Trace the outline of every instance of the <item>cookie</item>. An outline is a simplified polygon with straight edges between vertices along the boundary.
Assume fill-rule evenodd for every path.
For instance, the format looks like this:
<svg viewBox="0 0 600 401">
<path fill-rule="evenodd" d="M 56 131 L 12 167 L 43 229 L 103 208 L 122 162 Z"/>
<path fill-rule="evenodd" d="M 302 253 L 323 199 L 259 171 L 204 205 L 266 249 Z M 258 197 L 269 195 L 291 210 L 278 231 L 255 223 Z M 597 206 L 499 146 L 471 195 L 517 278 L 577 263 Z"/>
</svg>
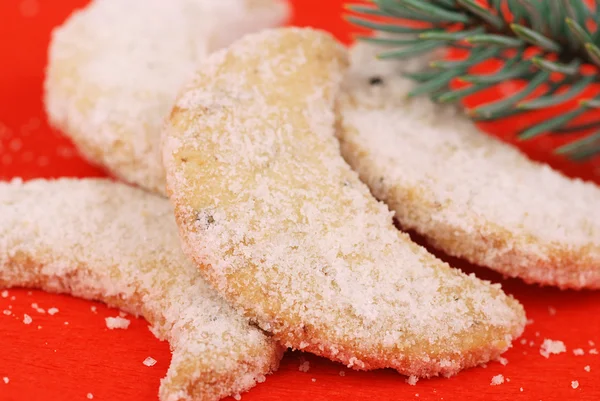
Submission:
<svg viewBox="0 0 600 401">
<path fill-rule="evenodd" d="M 29 287 L 100 301 L 147 319 L 153 332 L 159 339 L 169 341 L 173 355 L 167 375 L 161 382 L 159 393 L 161 401 L 196 400 L 216 400 L 248 390 L 277 368 L 283 349 L 224 302 L 200 276 L 198 271 L 181 250 L 172 208 L 168 200 L 125 185 L 105 180 L 88 179 L 84 180 L 60 179 L 55 181 L 37 180 L 26 182 L 0 183 L 0 287 Z"/>
<path fill-rule="evenodd" d="M 339 99 L 339 136 L 343 156 L 368 185 L 375 196 L 390 205 L 402 227 L 414 230 L 428 239 L 433 246 L 447 253 L 490 268 L 510 277 L 518 277 L 527 282 L 569 288 L 600 288 L 600 189 L 593 184 L 566 177 L 546 165 L 534 162 L 511 146 L 483 133 L 455 107 L 435 104 L 426 97 L 407 98 L 407 94 L 416 84 L 401 75 L 402 70 L 414 70 L 423 65 L 421 61 L 402 62 L 380 61 L 375 58 L 378 48 L 360 43 L 353 49 L 352 64 Z"/>
<path fill-rule="evenodd" d="M 356 369 L 393 368 L 404 374 L 422 377 L 456 374 L 460 369 L 490 360 L 505 351 L 524 328 L 525 318 L 522 306 L 498 286 L 464 274 L 435 258 L 394 227 L 390 210 L 371 195 L 356 173 L 343 161 L 334 132 L 334 99 L 346 68 L 346 50 L 328 34 L 309 29 L 285 28 L 249 35 L 229 47 L 210 56 L 176 102 L 162 137 L 168 189 L 186 252 L 224 298 L 286 346 L 323 356 Z"/>
<path fill-rule="evenodd" d="M 94 0 L 85 8 L 75 12 L 52 33 L 45 83 L 45 105 L 50 123 L 71 138 L 82 153 L 90 162 L 104 166 L 109 172 L 123 180 L 164 195 L 165 181 L 160 152 L 160 133 L 163 120 L 168 114 L 181 84 L 185 82 L 194 71 L 196 64 L 211 52 L 226 45 L 244 34 L 283 23 L 290 12 L 286 0 Z"/>
</svg>

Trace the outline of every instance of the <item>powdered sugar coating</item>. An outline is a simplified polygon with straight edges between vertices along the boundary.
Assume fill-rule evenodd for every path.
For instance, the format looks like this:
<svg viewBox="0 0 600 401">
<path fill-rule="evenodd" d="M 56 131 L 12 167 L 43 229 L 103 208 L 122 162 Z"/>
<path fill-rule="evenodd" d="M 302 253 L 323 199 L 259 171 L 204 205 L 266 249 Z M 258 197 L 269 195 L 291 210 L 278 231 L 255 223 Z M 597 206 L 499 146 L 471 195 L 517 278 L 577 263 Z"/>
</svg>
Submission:
<svg viewBox="0 0 600 401">
<path fill-rule="evenodd" d="M 342 154 L 369 186 L 374 195 L 388 203 L 402 225 L 423 234 L 432 244 L 448 253 L 531 282 L 554 285 L 565 288 L 600 288 L 600 207 L 600 189 L 593 184 L 567 178 L 545 165 L 532 162 L 517 150 L 482 133 L 457 108 L 433 104 L 426 96 L 407 98 L 406 94 L 415 86 L 414 82 L 402 76 L 401 71 L 419 69 L 424 60 L 396 62 L 376 60 L 377 47 L 361 44 L 354 47 L 352 67 L 345 82 L 345 90 L 339 101 Z M 369 78 L 376 75 L 383 80 L 383 85 L 369 85 Z"/>
<path fill-rule="evenodd" d="M 49 61 L 45 86 L 45 102 L 50 121 L 72 138 L 85 156 L 94 163 L 103 165 L 120 178 L 142 186 L 149 190 L 165 194 L 164 174 L 160 153 L 160 131 L 163 120 L 168 114 L 179 88 L 192 74 L 196 64 L 211 52 L 226 45 L 244 34 L 283 23 L 289 12 L 286 0 L 94 0 L 84 9 L 76 12 L 62 25 L 53 32 L 49 52 Z"/>
<path fill-rule="evenodd" d="M 247 390 L 255 385 L 257 380 L 276 368 L 282 353 L 282 349 L 232 309 L 210 288 L 181 251 L 172 209 L 167 200 L 124 185 L 104 180 L 81 180 L 61 179 L 56 181 L 35 180 L 25 183 L 0 183 L 0 287 L 20 286 L 41 288 L 53 292 L 69 293 L 82 298 L 99 300 L 146 318 L 152 326 L 152 331 L 158 338 L 169 341 L 173 354 L 170 368 L 160 387 L 160 399 L 164 401 L 187 400 L 215 400 Z"/>
<path fill-rule="evenodd" d="M 458 272 L 410 241 L 407 235 L 393 228 L 391 211 L 375 200 L 341 156 L 332 128 L 335 120 L 333 103 L 346 66 L 346 51 L 330 35 L 309 29 L 287 28 L 247 36 L 227 49 L 211 55 L 179 98 L 164 134 L 164 156 L 168 186 L 186 251 L 223 296 L 287 346 L 329 357 L 357 370 L 390 367 L 415 376 L 448 375 L 498 356 L 522 330 L 526 319 L 521 306 L 497 287 Z"/>
</svg>

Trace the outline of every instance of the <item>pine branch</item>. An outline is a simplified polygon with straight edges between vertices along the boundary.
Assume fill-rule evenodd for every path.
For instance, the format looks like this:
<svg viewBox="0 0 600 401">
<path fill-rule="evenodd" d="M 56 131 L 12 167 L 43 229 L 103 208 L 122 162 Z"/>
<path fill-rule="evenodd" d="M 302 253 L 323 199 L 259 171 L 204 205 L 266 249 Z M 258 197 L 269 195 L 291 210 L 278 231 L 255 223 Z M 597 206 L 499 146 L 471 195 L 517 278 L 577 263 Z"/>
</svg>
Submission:
<svg viewBox="0 0 600 401">
<path fill-rule="evenodd" d="M 492 120 L 533 110 L 544 110 L 573 100 L 591 85 L 600 83 L 600 29 L 595 28 L 600 22 L 600 0 L 595 0 L 593 5 L 585 0 L 373 0 L 371 5 L 349 5 L 348 9 L 361 17 L 352 16 L 348 18 L 352 23 L 378 32 L 386 32 L 385 37 L 362 37 L 358 39 L 383 45 L 389 48 L 378 55 L 382 59 L 408 58 L 440 48 L 455 47 L 469 49 L 470 55 L 462 60 L 434 60 L 428 70 L 406 75 L 420 83 L 409 95 L 414 96 L 427 94 L 436 102 L 455 102 L 509 79 L 525 80 L 528 85 L 512 96 L 468 110 L 468 115 L 477 120 Z M 600 95 L 584 99 L 573 109 L 561 115 L 528 128 L 519 134 L 519 138 L 525 140 L 544 134 L 564 135 L 576 118 L 591 110 L 600 108 Z M 600 130 L 557 149 L 557 153 L 566 155 L 574 160 L 586 160 L 600 153 Z M 474 74 L 469 72 L 470 68 L 488 59 L 497 59 L 505 64 L 501 69 L 491 74 Z M 453 91 L 450 83 L 457 78 L 472 85 Z M 406 20 L 418 22 L 417 27 L 406 24 Z M 533 99 L 527 99 L 533 92 L 542 94 Z M 533 49 L 538 54 L 526 57 Z M 383 16 L 388 22 L 380 22 Z"/>
</svg>

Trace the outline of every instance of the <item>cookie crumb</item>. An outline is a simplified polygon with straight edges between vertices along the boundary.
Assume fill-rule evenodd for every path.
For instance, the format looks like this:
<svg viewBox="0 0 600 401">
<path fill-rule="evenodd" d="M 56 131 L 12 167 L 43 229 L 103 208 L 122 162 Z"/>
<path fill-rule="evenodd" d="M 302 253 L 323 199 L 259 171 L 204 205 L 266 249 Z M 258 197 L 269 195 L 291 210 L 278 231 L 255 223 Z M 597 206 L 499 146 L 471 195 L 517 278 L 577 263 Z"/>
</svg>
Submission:
<svg viewBox="0 0 600 401">
<path fill-rule="evenodd" d="M 240 394 L 236 394 L 232 397 L 237 401 L 240 401 L 242 397 L 241 396 Z"/>
<path fill-rule="evenodd" d="M 6 384 L 8 384 L 10 380 L 8 377 L 3 377 L 3 382 Z"/>
<path fill-rule="evenodd" d="M 492 377 L 490 385 L 493 386 L 499 385 L 503 383 L 504 383 L 504 376 L 501 374 L 497 375 Z"/>
<path fill-rule="evenodd" d="M 572 381 L 571 383 L 571 387 L 574 389 L 577 389 L 579 386 L 579 382 L 575 380 L 576 381 Z"/>
<path fill-rule="evenodd" d="M 150 357 L 147 357 L 143 362 L 144 365 L 149 367 L 154 366 L 157 362 L 154 358 Z"/>
<path fill-rule="evenodd" d="M 406 383 L 413 386 L 417 384 L 418 380 L 419 380 L 417 376 L 409 376 L 407 380 L 406 378 Z"/>
<path fill-rule="evenodd" d="M 25 314 L 24 313 L 23 323 L 29 325 L 31 322 L 32 324 L 32 319 L 29 315 Z"/>
<path fill-rule="evenodd" d="M 110 329 L 126 329 L 128 328 L 130 324 L 130 320 L 120 317 L 107 317 L 106 319 L 105 317 L 106 326 Z"/>
<path fill-rule="evenodd" d="M 4 290 L 0 293 L 2 298 L 7 298 L 9 296 L 9 292 L 6 290 Z"/>
<path fill-rule="evenodd" d="M 312 380 L 311 378 L 312 382 L 316 382 L 316 378 L 312 378 Z"/>
<path fill-rule="evenodd" d="M 545 358 L 549 358 L 550 354 L 558 354 L 566 352 L 566 348 L 563 342 L 558 340 L 545 339 L 541 346 L 540 350 L 540 354 Z"/>
<path fill-rule="evenodd" d="M 93 313 L 97 313 L 97 307 L 95 306 L 91 306 L 90 308 Z"/>
<path fill-rule="evenodd" d="M 589 350 L 589 354 L 595 355 L 599 354 L 598 353 L 597 349 L 593 348 Z"/>
<path fill-rule="evenodd" d="M 526 325 L 530 325 L 534 323 L 534 320 L 532 319 L 527 319 L 526 321 Z"/>
<path fill-rule="evenodd" d="M 586 372 L 590 372 L 591 371 L 591 367 L 588 365 L 587 364 L 584 368 L 584 369 Z"/>
<path fill-rule="evenodd" d="M 310 365 L 309 361 L 304 361 L 306 362 L 301 363 L 298 369 L 299 371 L 307 373 L 310 369 Z"/>
<path fill-rule="evenodd" d="M 87 396 L 88 399 L 93 399 L 93 397 L 94 397 L 92 393 L 88 393 Z"/>
<path fill-rule="evenodd" d="M 53 315 L 59 312 L 59 309 L 58 309 L 54 307 L 50 308 L 49 308 L 47 312 L 48 312 L 48 314 L 52 316 Z"/>
<path fill-rule="evenodd" d="M 64 325 L 69 325 L 69 323 L 70 322 L 66 321 L 65 320 Z"/>
<path fill-rule="evenodd" d="M 520 341 L 521 346 L 522 345 L 526 345 L 527 344 L 527 340 L 524 338 L 523 337 Z"/>
<path fill-rule="evenodd" d="M 339 374 L 339 376 L 344 377 L 345 375 L 345 371 L 340 371 Z"/>
<path fill-rule="evenodd" d="M 592 346 L 596 346 L 595 345 L 594 341 L 590 340 L 588 342 L 589 346 L 594 347 Z"/>
<path fill-rule="evenodd" d="M 9 310 L 3 310 L 3 314 L 8 316 L 11 315 L 11 311 Z"/>
<path fill-rule="evenodd" d="M 585 354 L 585 352 L 584 350 L 580 348 L 575 348 L 577 349 L 573 349 L 573 351 L 572 351 L 575 356 L 581 356 Z"/>
<path fill-rule="evenodd" d="M 498 362 L 504 366 L 506 366 L 508 363 L 509 362 L 507 358 L 501 357 L 497 358 Z"/>
<path fill-rule="evenodd" d="M 520 392 L 523 392 L 524 391 L 522 386 L 521 388 L 520 386 Z"/>
</svg>

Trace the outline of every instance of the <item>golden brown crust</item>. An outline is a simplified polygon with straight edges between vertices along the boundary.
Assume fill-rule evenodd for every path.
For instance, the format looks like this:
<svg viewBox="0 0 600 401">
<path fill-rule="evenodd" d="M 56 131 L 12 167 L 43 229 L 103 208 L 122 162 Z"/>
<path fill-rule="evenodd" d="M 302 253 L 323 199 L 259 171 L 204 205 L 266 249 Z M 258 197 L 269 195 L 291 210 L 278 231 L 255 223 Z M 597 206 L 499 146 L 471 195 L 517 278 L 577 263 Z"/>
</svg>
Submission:
<svg viewBox="0 0 600 401">
<path fill-rule="evenodd" d="M 162 137 L 169 195 L 175 207 L 185 252 L 192 257 L 205 276 L 227 300 L 285 345 L 327 357 L 357 369 L 393 368 L 405 374 L 421 376 L 449 375 L 500 355 L 522 331 L 525 320 L 522 306 L 494 285 L 463 274 L 441 262 L 394 228 L 389 210 L 370 195 L 368 189 L 342 159 L 333 132 L 334 116 L 333 104 L 346 64 L 346 52 L 329 35 L 308 29 L 291 28 L 267 31 L 246 37 L 225 50 L 212 55 L 182 93 Z"/>
<path fill-rule="evenodd" d="M 232 0 L 217 1 L 209 0 L 104 0 L 93 1 L 83 9 L 73 13 L 66 22 L 54 30 L 49 48 L 49 59 L 45 83 L 45 104 L 50 122 L 73 140 L 81 152 L 90 162 L 103 166 L 119 178 L 160 194 L 165 194 L 165 181 L 160 152 L 160 130 L 180 86 L 194 70 L 196 63 L 213 51 L 250 32 L 281 24 L 290 12 L 286 0 L 266 0 L 262 1 Z"/>
<path fill-rule="evenodd" d="M 246 391 L 277 368 L 284 349 L 228 306 L 200 276 L 197 270 L 182 253 L 172 210 L 167 200 L 124 185 L 104 180 L 82 180 L 62 179 L 54 181 L 36 180 L 25 183 L 0 183 L 0 287 L 31 287 L 104 302 L 111 306 L 142 316 L 150 323 L 152 332 L 160 339 L 169 341 L 173 354 L 167 376 L 160 382 L 160 401 L 214 401 Z"/>
<path fill-rule="evenodd" d="M 405 99 L 414 84 L 398 73 L 399 69 L 418 69 L 426 60 L 409 63 L 380 62 L 375 59 L 377 48 L 359 44 L 353 51 L 354 62 L 337 105 L 339 118 L 337 132 L 344 158 L 355 169 L 377 198 L 386 202 L 404 228 L 414 230 L 425 237 L 434 247 L 473 263 L 489 267 L 511 277 L 518 277 L 527 282 L 569 288 L 600 288 L 600 216 L 595 206 L 600 200 L 600 190 L 592 184 L 566 178 L 548 167 L 531 161 L 514 149 L 482 133 L 465 117 L 452 108 L 434 104 L 427 98 Z M 369 79 L 374 73 L 385 83 L 377 87 L 369 86 Z"/>
</svg>

